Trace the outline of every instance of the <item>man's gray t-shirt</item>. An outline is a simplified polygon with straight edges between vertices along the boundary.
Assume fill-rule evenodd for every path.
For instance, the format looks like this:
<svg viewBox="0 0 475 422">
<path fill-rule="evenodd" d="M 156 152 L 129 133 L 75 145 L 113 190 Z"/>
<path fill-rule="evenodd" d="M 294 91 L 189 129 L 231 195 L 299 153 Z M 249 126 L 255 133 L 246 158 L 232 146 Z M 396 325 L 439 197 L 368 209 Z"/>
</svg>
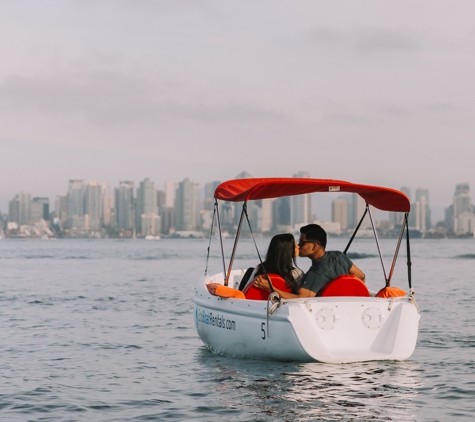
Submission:
<svg viewBox="0 0 475 422">
<path fill-rule="evenodd" d="M 326 251 L 324 256 L 316 260 L 312 261 L 312 265 L 305 275 L 301 287 L 311 291 L 317 294 L 320 289 L 328 282 L 342 275 L 349 274 L 349 271 L 353 264 L 351 260 L 346 255 L 339 251 Z"/>
</svg>

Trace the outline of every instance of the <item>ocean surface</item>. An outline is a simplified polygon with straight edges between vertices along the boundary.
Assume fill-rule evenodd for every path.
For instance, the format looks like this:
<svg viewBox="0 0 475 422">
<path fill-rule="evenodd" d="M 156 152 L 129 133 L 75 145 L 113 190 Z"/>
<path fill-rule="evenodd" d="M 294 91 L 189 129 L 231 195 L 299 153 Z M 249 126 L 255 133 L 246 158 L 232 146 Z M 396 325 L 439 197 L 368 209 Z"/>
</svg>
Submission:
<svg viewBox="0 0 475 422">
<path fill-rule="evenodd" d="M 52 241 L 2 239 L 0 243 L 0 314 L 1 328 L 0 359 L 0 421 L 292 421 L 474 421 L 475 414 L 475 240 L 412 240 L 413 282 L 421 315 L 418 344 L 412 358 L 402 362 L 387 361 L 336 365 L 317 363 L 288 363 L 230 358 L 212 354 L 203 345 L 196 333 L 193 318 L 194 286 L 205 270 L 208 239 L 116 240 L 56 240 Z M 384 285 L 380 261 L 373 239 L 356 239 L 350 250 L 352 260 L 366 273 L 369 287 L 376 291 Z M 254 266 L 258 261 L 253 241 L 244 238 L 240 243 L 235 268 Z M 402 245 L 392 285 L 407 289 L 405 249 Z M 217 240 L 212 238 L 209 273 L 221 271 Z M 395 244 L 395 240 L 383 239 L 381 244 L 388 272 Z M 328 249 L 344 249 L 345 240 L 330 238 Z M 261 255 L 265 254 L 269 239 L 261 238 L 257 242 Z M 231 240 L 225 240 L 226 252 L 228 257 L 232 247 Z M 301 259 L 298 266 L 306 270 L 310 261 Z"/>
</svg>

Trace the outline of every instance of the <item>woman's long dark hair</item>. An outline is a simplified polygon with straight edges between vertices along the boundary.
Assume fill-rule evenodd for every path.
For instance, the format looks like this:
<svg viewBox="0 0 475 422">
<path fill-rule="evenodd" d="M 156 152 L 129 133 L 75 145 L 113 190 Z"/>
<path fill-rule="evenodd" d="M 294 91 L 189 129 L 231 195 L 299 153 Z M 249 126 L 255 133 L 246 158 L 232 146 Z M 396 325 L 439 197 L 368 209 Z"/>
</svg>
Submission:
<svg viewBox="0 0 475 422">
<path fill-rule="evenodd" d="M 264 269 L 260 263 L 257 268 L 256 275 L 262 275 L 266 272 L 280 275 L 285 281 L 288 288 L 291 289 L 292 293 L 296 294 L 299 288 L 298 282 L 294 278 L 292 274 L 293 266 L 295 263 L 295 240 L 293 234 L 280 234 L 273 237 L 270 242 L 265 261 L 263 263 Z"/>
</svg>

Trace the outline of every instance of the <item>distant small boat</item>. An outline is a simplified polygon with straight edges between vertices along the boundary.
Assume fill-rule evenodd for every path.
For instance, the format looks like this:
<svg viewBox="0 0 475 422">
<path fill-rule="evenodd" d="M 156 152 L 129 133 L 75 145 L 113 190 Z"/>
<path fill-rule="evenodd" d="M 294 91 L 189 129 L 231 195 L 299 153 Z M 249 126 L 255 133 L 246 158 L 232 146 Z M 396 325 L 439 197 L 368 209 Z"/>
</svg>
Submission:
<svg viewBox="0 0 475 422">
<path fill-rule="evenodd" d="M 216 353 L 230 356 L 287 361 L 342 363 L 376 360 L 404 360 L 411 356 L 416 346 L 420 316 L 411 282 L 411 269 L 408 221 L 410 202 L 405 193 L 389 188 L 357 184 L 337 180 L 284 178 L 257 178 L 233 180 L 220 184 L 214 193 L 216 222 L 220 238 L 223 272 L 212 275 L 205 274 L 198 282 L 195 289 L 195 325 L 199 336 L 208 349 Z M 366 209 L 344 253 L 346 253 L 364 218 L 369 215 L 383 269 L 382 290 L 389 289 L 400 245 L 405 231 L 407 244 L 407 273 L 410 293 L 397 297 L 380 297 L 369 291 L 362 282 L 365 292 L 351 292 L 348 284 L 342 283 L 339 290 L 326 294 L 319 291 L 316 297 L 282 299 L 275 293 L 270 294 L 267 300 L 225 298 L 211 295 L 206 287 L 207 283 L 218 283 L 237 288 L 243 275 L 241 271 L 232 269 L 244 215 L 250 224 L 247 213 L 247 201 L 307 194 L 315 192 L 345 192 L 358 194 L 366 201 Z M 376 231 L 371 214 L 370 205 L 381 210 L 404 213 L 404 219 L 389 274 L 385 270 Z M 243 208 L 231 257 L 226 268 L 219 214 L 218 200 L 237 202 L 243 202 Z M 336 283 L 337 278 L 326 285 Z"/>
<path fill-rule="evenodd" d="M 145 240 L 159 240 L 160 238 L 160 236 L 147 235 L 146 237 L 145 235 Z"/>
</svg>

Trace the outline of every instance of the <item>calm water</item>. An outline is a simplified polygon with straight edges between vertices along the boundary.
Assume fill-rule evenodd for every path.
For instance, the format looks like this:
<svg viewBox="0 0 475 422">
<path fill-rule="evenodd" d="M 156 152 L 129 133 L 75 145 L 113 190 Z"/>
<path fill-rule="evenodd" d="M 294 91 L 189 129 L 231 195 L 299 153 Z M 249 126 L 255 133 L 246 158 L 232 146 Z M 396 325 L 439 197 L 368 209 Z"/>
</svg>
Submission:
<svg viewBox="0 0 475 422">
<path fill-rule="evenodd" d="M 149 420 L 256 421 L 314 421 L 319 420 L 370 421 L 446 421 L 475 419 L 475 240 L 412 241 L 413 281 L 422 315 L 418 345 L 412 358 L 403 362 L 376 362 L 339 365 L 268 362 L 215 356 L 206 350 L 195 332 L 192 300 L 196 281 L 204 272 L 207 240 L 62 240 L 52 241 L 3 239 L 0 243 L 0 310 L 2 330 L 1 355 L 0 421 L 145 421 Z M 382 288 L 380 266 L 373 240 L 356 240 L 350 251 L 361 253 L 354 262 L 367 273 L 369 288 Z M 253 242 L 244 239 L 237 250 L 242 256 L 234 268 L 256 265 Z M 406 288 L 404 251 L 397 264 L 394 285 Z M 210 272 L 220 271 L 216 240 L 212 241 Z M 391 257 L 393 241 L 382 240 L 383 253 Z M 330 239 L 329 249 L 343 249 L 343 241 Z M 257 239 L 261 252 L 265 254 L 268 239 Z M 303 260 L 298 263 L 305 270 L 309 265 Z"/>
</svg>

